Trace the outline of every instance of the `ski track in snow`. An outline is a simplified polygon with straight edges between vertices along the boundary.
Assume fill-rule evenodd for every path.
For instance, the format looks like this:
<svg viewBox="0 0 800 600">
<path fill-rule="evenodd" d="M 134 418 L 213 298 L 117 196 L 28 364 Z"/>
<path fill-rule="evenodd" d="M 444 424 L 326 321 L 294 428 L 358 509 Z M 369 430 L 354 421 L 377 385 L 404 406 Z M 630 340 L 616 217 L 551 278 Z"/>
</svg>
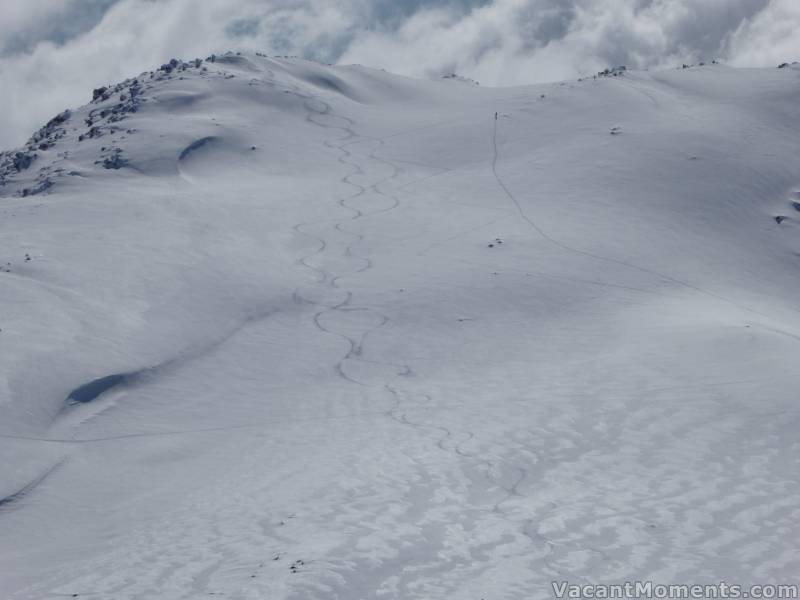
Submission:
<svg viewBox="0 0 800 600">
<path fill-rule="evenodd" d="M 309 112 L 307 120 L 326 129 L 340 129 L 346 136 L 338 140 L 324 142 L 325 146 L 340 151 L 339 162 L 351 168 L 351 172 L 341 178 L 340 182 L 356 188 L 355 193 L 339 200 L 339 206 L 353 213 L 350 222 L 394 209 L 399 203 L 398 198 L 381 193 L 377 187 L 384 181 L 389 181 L 398 175 L 399 171 L 395 166 L 391 175 L 366 187 L 351 181 L 355 175 L 366 176 L 365 166 L 353 160 L 353 154 L 344 148 L 347 142 L 359 137 L 353 129 L 353 122 L 345 117 L 332 115 L 329 105 L 315 98 L 304 100 Z M 334 300 L 329 304 L 322 303 L 323 308 L 314 315 L 313 320 L 316 327 L 322 332 L 340 337 L 348 344 L 349 350 L 334 367 L 337 374 L 348 382 L 359 385 L 368 385 L 348 374 L 346 365 L 348 361 L 356 361 L 369 365 L 369 361 L 362 358 L 363 348 L 368 335 L 387 324 L 391 320 L 388 316 L 370 307 L 353 305 L 353 293 L 345 289 L 345 297 L 338 301 Z M 320 248 L 310 255 L 301 258 L 299 262 L 316 273 L 321 278 L 319 282 L 335 292 L 342 291 L 339 280 L 350 275 L 355 276 L 372 268 L 372 260 L 354 255 L 352 247 L 364 239 L 363 235 L 350 232 L 343 228 L 345 221 L 338 221 L 332 226 L 336 231 L 353 239 L 344 248 L 343 255 L 348 261 L 357 265 L 348 272 L 333 272 L 310 265 L 308 261 L 313 257 L 319 257 L 331 246 L 328 240 L 313 236 L 320 244 Z M 391 202 L 389 206 L 365 212 L 348 204 L 364 196 L 370 190 Z M 355 328 L 360 330 L 355 334 L 337 331 L 336 318 L 343 319 L 342 329 L 347 330 L 347 321 L 366 319 L 377 319 L 376 323 L 366 326 L 356 324 Z M 326 117 L 343 120 L 346 125 L 340 126 L 318 122 L 318 119 Z M 412 372 L 407 365 L 392 365 L 386 364 L 382 366 L 402 369 L 398 374 L 408 375 Z M 293 296 L 306 303 L 320 305 L 317 301 L 305 299 L 297 289 Z M 299 223 L 294 226 L 294 230 L 302 232 L 310 223 Z M 321 103 L 323 108 L 316 111 L 311 104 L 315 101 Z M 368 157 L 377 161 L 373 153 Z"/>
<path fill-rule="evenodd" d="M 611 263 L 639 271 L 670 283 L 677 284 L 688 289 L 692 290 L 729 304 L 745 311 L 767 318 L 770 316 L 736 302 L 677 278 L 638 265 L 579 249 L 564 243 L 554 238 L 542 229 L 525 211 L 517 199 L 511 192 L 498 173 L 497 166 L 499 155 L 497 143 L 498 119 L 495 118 L 492 137 L 493 149 L 492 172 L 498 184 L 506 196 L 511 200 L 520 216 L 537 234 L 559 248 L 563 250 L 591 258 L 597 260 Z"/>
</svg>

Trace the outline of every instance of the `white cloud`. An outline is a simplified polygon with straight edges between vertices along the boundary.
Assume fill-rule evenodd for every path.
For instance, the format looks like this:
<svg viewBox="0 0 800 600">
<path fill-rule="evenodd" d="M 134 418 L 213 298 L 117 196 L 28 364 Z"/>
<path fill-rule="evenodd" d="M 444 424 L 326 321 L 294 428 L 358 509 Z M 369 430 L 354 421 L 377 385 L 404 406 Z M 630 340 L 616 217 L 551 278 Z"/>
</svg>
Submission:
<svg viewBox="0 0 800 600">
<path fill-rule="evenodd" d="M 794 0 L 343 0 L 334 4 L 325 0 L 60 0 L 3 0 L 0 34 L 0 147 L 21 144 L 38 125 L 63 108 L 86 102 L 92 88 L 119 80 L 156 66 L 174 56 L 189 58 L 232 49 L 256 49 L 275 54 L 296 54 L 331 62 L 362 63 L 413 76 L 433 76 L 455 71 L 490 85 L 510 84 L 571 78 L 617 64 L 646 68 L 717 57 L 741 65 L 770 65 L 800 57 L 800 3 Z"/>
<path fill-rule="evenodd" d="M 51 19 L 65 9 L 67 3 L 56 0 L 28 0 L 24 2 L 13 2 L 4 3 L 2 15 L 0 22 L 0 41 L 34 27 L 38 21 L 45 19 Z"/>
<path fill-rule="evenodd" d="M 727 41 L 727 52 L 733 64 L 741 66 L 756 66 L 771 65 L 785 61 L 800 60 L 800 2 L 796 0 L 771 0 L 769 9 L 762 12 L 753 19 L 743 22 L 740 27 L 731 34 Z"/>
</svg>

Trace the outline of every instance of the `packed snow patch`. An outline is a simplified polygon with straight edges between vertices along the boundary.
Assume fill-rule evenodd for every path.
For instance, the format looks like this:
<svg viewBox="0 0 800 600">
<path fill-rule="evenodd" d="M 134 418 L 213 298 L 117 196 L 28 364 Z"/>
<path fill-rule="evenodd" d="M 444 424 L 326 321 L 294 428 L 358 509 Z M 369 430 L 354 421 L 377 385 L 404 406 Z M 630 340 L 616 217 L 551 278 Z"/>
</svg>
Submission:
<svg viewBox="0 0 800 600">
<path fill-rule="evenodd" d="M 333 67 L 304 60 L 233 53 L 189 61 L 173 60 L 150 72 L 93 91 L 88 105 L 60 113 L 20 148 L 0 154 L 0 455 L 0 597 L 21 600 L 55 597 L 171 598 L 552 598 L 551 581 L 798 583 L 797 348 L 800 338 L 797 213 L 800 209 L 798 69 L 733 69 L 713 63 L 645 74 L 615 67 L 583 81 L 494 89 L 448 80 L 419 81 L 357 66 Z"/>
</svg>

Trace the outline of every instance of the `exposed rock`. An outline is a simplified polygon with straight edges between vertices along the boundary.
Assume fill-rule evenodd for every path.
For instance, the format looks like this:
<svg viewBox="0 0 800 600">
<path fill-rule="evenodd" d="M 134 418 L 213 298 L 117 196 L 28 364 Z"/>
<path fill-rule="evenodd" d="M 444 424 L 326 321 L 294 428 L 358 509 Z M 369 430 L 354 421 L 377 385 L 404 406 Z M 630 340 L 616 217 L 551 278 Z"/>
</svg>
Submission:
<svg viewBox="0 0 800 600">
<path fill-rule="evenodd" d="M 597 76 L 602 77 L 607 77 L 611 76 L 615 77 L 619 76 L 624 75 L 627 70 L 627 66 L 621 65 L 623 66 L 617 66 L 612 68 L 608 68 L 604 70 L 597 73 Z"/>
<path fill-rule="evenodd" d="M 13 166 L 18 172 L 29 168 L 34 160 L 37 158 L 37 154 L 33 153 L 22 152 L 18 151 L 13 154 L 12 161 Z"/>
<path fill-rule="evenodd" d="M 102 101 L 107 100 L 109 96 L 107 87 L 101 87 L 93 90 L 92 102 Z"/>
</svg>

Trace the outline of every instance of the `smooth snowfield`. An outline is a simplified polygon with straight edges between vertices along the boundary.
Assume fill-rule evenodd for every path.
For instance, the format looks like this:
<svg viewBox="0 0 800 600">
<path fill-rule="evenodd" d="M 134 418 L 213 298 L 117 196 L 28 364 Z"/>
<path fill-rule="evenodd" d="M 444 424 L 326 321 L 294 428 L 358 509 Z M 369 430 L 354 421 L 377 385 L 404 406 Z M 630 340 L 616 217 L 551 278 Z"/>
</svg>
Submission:
<svg viewBox="0 0 800 600">
<path fill-rule="evenodd" d="M 22 198 L 13 180 L 0 204 L 0 540 L 0 597 L 17 600 L 71 597 L 123 599 L 551 599 L 553 580 L 577 583 L 800 583 L 799 413 L 800 294 L 800 69 L 739 70 L 716 66 L 518 88 L 486 89 L 456 80 L 422 82 L 360 67 L 329 67 L 294 59 L 230 56 L 198 68 L 147 79 L 140 109 L 97 137 L 77 141 L 92 105 L 73 111 L 56 146 L 43 150 L 21 179 L 43 167 L 63 169 L 47 192 Z M 110 147 L 126 161 L 118 168 L 102 168 Z"/>
</svg>

